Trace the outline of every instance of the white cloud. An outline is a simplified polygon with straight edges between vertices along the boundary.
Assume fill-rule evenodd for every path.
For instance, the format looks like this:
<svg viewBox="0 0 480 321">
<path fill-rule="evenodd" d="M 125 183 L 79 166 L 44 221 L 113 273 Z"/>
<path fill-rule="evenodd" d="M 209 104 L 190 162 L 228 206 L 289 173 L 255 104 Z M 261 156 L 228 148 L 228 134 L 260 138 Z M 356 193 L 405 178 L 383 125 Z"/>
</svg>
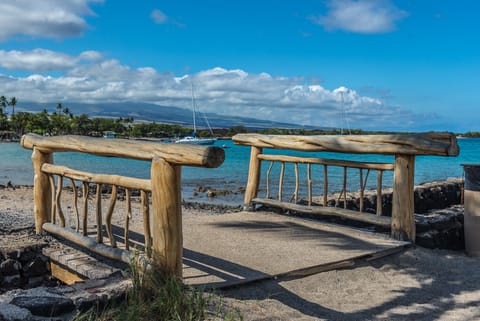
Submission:
<svg viewBox="0 0 480 321">
<path fill-rule="evenodd" d="M 158 24 L 163 24 L 167 22 L 168 20 L 168 18 L 166 14 L 160 10 L 158 9 L 154 9 L 150 15 L 150 16 L 155 23 Z"/>
<path fill-rule="evenodd" d="M 38 72 L 25 77 L 17 77 L 0 75 L 0 87 L 5 95 L 16 96 L 19 100 L 46 103 L 70 102 L 87 103 L 114 102 L 145 102 L 167 106 L 190 108 L 191 102 L 191 84 L 194 83 L 197 104 L 203 112 L 213 112 L 233 116 L 242 116 L 322 127 L 322 126 L 362 128 L 378 128 L 379 123 L 389 129 L 406 127 L 410 122 L 423 121 L 426 117 L 416 119 L 417 115 L 405 109 L 385 105 L 380 99 L 360 95 L 357 91 L 344 87 L 328 89 L 318 85 L 305 84 L 305 79 L 273 76 L 266 73 L 252 74 L 240 69 L 230 70 L 218 67 L 179 77 L 169 73 L 162 73 L 150 67 L 132 68 L 112 59 L 106 59 L 94 51 L 80 53 L 77 57 L 40 49 L 30 52 L 0 52 L 10 59 L 11 66 L 28 65 L 27 58 L 35 55 L 43 57 L 45 66 L 41 66 L 40 59 L 31 59 L 27 72 L 37 66 Z M 60 75 L 39 74 L 41 71 L 55 69 L 63 69 Z M 342 123 L 342 112 L 345 112 L 347 123 Z M 11 57 L 18 57 L 16 63 Z M 47 57 L 54 57 L 45 63 Z"/>
<path fill-rule="evenodd" d="M 0 50 L 0 67 L 11 70 L 40 71 L 62 70 L 76 66 L 75 65 L 75 59 L 71 56 L 43 49 L 37 49 L 30 51 L 15 51 L 17 50 L 8 51 Z"/>
<path fill-rule="evenodd" d="M 327 29 L 332 30 L 338 29 L 352 32 L 369 34 L 390 32 L 395 29 L 395 23 L 399 20 L 405 17 L 407 13 L 399 9 L 389 0 L 330 0 L 328 7 L 329 11 L 325 16 L 314 18 L 315 22 L 322 25 Z"/>
<path fill-rule="evenodd" d="M 85 51 L 80 54 L 79 57 L 80 60 L 90 61 L 94 62 L 96 61 L 100 61 L 103 57 L 101 53 L 97 52 L 98 51 L 88 50 L 90 51 Z"/>
<path fill-rule="evenodd" d="M 62 71 L 70 69 L 76 66 L 79 61 L 85 61 L 94 62 L 102 59 L 102 55 L 95 51 L 87 51 L 83 52 L 77 57 L 49 50 L 38 48 L 30 51 L 19 51 L 15 50 L 9 51 L 0 50 L 0 67 L 9 70 L 18 70 L 35 72 L 54 71 Z"/>
<path fill-rule="evenodd" d="M 90 2 L 103 2 L 103 0 L 43 0 L 39 1 L 23 0 L 17 0 L 13 1 L 0 1 L 0 41 L 16 36 L 21 36 L 55 38 L 71 37 L 80 35 L 88 26 L 83 16 L 94 14 L 88 6 Z"/>
</svg>

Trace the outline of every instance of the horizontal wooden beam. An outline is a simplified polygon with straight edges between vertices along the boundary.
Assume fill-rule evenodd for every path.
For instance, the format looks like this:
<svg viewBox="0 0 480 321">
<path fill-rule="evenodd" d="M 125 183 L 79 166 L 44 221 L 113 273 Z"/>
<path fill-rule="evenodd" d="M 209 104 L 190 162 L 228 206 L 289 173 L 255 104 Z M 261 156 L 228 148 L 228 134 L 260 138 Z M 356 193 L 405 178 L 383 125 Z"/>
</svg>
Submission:
<svg viewBox="0 0 480 321">
<path fill-rule="evenodd" d="M 106 174 L 97 174 L 88 172 L 80 171 L 69 168 L 65 166 L 60 166 L 46 163 L 42 167 L 42 172 L 50 174 L 60 175 L 72 179 L 90 183 L 105 184 L 141 190 L 147 191 L 151 191 L 151 181 L 147 179 L 141 179 L 123 176 Z"/>
<path fill-rule="evenodd" d="M 390 228 L 391 224 L 391 217 L 377 216 L 373 214 L 368 214 L 340 208 L 319 206 L 309 206 L 301 205 L 269 199 L 259 198 L 254 198 L 251 202 L 255 203 L 282 208 L 300 213 L 309 214 L 319 215 L 334 216 L 354 220 L 363 222 L 388 228 Z"/>
<path fill-rule="evenodd" d="M 98 243 L 92 238 L 81 235 L 72 230 L 67 229 L 51 223 L 44 223 L 42 227 L 44 230 L 52 234 L 59 236 L 85 248 L 95 253 L 111 259 L 130 264 L 134 258 L 134 254 L 128 251 L 118 248 L 112 248 L 106 245 Z"/>
<path fill-rule="evenodd" d="M 233 137 L 234 144 L 263 148 L 286 149 L 302 151 L 324 151 L 348 153 L 384 154 L 425 155 L 448 156 L 456 156 L 460 153 L 456 138 L 453 133 L 441 132 L 433 132 L 429 133 L 407 134 L 375 135 L 348 135 L 344 136 L 336 135 L 317 135 L 313 136 L 281 135 L 238 134 Z"/>
<path fill-rule="evenodd" d="M 277 161 L 297 163 L 316 164 L 328 165 L 335 166 L 343 166 L 353 168 L 369 169 L 378 170 L 393 170 L 395 165 L 390 163 L 362 162 L 333 159 L 303 157 L 284 155 L 265 154 L 261 154 L 257 157 L 262 160 Z"/>
<path fill-rule="evenodd" d="M 130 140 L 126 139 L 107 139 L 73 135 L 46 137 L 34 134 L 27 134 L 22 137 L 21 144 L 24 148 L 31 149 L 35 147 L 40 150 L 47 153 L 58 152 L 79 152 L 102 156 L 126 158 L 150 161 L 155 158 L 161 158 L 169 163 L 179 165 L 198 166 L 212 168 L 218 167 L 223 163 L 225 156 L 223 148 L 212 146 L 202 146 L 187 144 L 180 144 Z"/>
</svg>

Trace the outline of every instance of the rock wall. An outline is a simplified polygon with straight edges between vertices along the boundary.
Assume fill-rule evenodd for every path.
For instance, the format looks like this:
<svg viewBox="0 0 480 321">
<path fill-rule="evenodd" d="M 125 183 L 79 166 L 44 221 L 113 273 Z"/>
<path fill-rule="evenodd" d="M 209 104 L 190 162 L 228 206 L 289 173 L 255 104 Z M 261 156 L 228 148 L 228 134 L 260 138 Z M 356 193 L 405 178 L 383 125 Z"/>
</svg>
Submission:
<svg viewBox="0 0 480 321">
<path fill-rule="evenodd" d="M 18 288 L 27 289 L 51 283 L 57 286 L 57 282 L 51 278 L 48 267 L 48 258 L 41 254 L 41 250 L 39 246 L 31 246 L 23 248 L 0 252 L 0 294 L 9 290 Z"/>
<path fill-rule="evenodd" d="M 425 183 L 415 187 L 414 194 L 414 211 L 418 214 L 424 214 L 436 209 L 443 209 L 455 205 L 462 204 L 462 199 L 463 181 L 460 179 L 450 179 L 445 181 L 438 181 L 429 183 Z M 376 213 L 377 199 L 376 191 L 365 191 L 364 204 L 365 212 Z M 387 189 L 382 195 L 382 215 L 391 216 L 392 208 L 392 189 Z M 359 210 L 360 206 L 359 192 L 356 193 L 351 193 L 347 199 L 347 208 L 353 210 Z M 329 199 L 329 206 L 337 206 L 342 208 L 344 203 L 342 199 L 338 200 L 338 193 Z"/>
<path fill-rule="evenodd" d="M 416 244 L 428 248 L 436 248 L 458 250 L 465 250 L 464 237 L 464 228 L 463 189 L 463 181 L 460 179 L 448 179 L 450 180 L 425 183 L 415 187 L 414 194 L 414 205 L 416 228 Z M 366 191 L 364 197 L 364 211 L 372 214 L 376 213 L 377 198 L 376 191 Z M 392 189 L 387 189 L 382 195 L 382 215 L 387 216 L 391 216 L 392 208 Z M 354 193 L 347 193 L 347 209 L 358 211 L 360 207 L 360 203 L 359 192 Z M 329 196 L 328 206 L 335 206 L 343 208 L 344 204 L 344 200 L 339 198 L 339 193 Z M 361 227 L 366 225 L 352 221 L 353 225 Z M 306 204 L 305 199 L 301 202 Z M 320 204 L 321 200 L 317 199 Z"/>
</svg>

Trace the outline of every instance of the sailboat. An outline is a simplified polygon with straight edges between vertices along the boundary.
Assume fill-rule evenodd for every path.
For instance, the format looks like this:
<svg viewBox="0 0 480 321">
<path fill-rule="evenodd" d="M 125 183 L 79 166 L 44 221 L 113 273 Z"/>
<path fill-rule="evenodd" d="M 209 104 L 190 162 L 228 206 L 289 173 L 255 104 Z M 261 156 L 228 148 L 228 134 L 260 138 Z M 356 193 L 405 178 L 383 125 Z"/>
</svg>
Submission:
<svg viewBox="0 0 480 321">
<path fill-rule="evenodd" d="M 204 118 L 211 134 L 212 136 L 211 138 L 200 138 L 197 136 L 196 125 L 196 105 L 194 92 L 193 83 L 192 84 L 192 100 L 193 122 L 193 130 L 192 134 L 189 135 L 175 141 L 175 143 L 189 144 L 204 145 L 213 145 L 217 139 L 213 137 L 213 133 L 213 132 L 208 121 L 205 114 L 204 113 Z"/>
</svg>

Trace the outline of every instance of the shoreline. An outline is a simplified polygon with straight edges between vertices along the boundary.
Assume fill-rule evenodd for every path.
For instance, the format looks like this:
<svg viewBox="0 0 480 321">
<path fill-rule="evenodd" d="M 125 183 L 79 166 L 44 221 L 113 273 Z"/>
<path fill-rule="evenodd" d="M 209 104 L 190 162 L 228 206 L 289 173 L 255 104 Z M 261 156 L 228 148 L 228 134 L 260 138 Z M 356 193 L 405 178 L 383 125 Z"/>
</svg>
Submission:
<svg viewBox="0 0 480 321">
<path fill-rule="evenodd" d="M 445 208 L 449 206 L 461 204 L 463 200 L 463 190 L 464 178 L 449 178 L 444 180 L 435 180 L 430 182 L 426 182 L 414 186 L 415 208 L 415 214 L 425 214 L 432 210 Z M 245 190 L 242 186 L 235 189 L 219 189 L 198 185 L 193 192 L 193 196 L 182 196 L 182 204 L 193 207 L 197 204 L 204 205 L 212 209 L 216 207 L 234 208 L 243 207 L 243 195 Z M 374 214 L 374 210 L 376 206 L 377 197 L 375 188 L 364 191 L 365 211 Z M 384 187 L 382 191 L 382 205 L 384 210 L 382 215 L 391 216 L 392 187 Z M 358 210 L 359 198 L 359 191 L 347 192 L 347 209 Z M 33 185 L 27 184 L 16 184 L 9 181 L 5 184 L 0 184 L 0 190 L 9 189 L 13 190 L 20 188 L 33 189 Z M 343 207 L 343 199 L 338 198 L 339 192 L 328 193 L 329 206 L 339 206 Z M 225 203 L 221 203 L 224 198 L 232 195 L 242 195 L 241 200 L 233 204 L 231 200 L 225 200 Z M 313 198 L 314 203 L 321 205 L 322 201 L 320 195 Z M 64 190 L 71 190 L 70 186 L 64 186 Z M 109 193 L 107 188 L 103 193 Z M 438 196 L 444 198 L 439 201 Z M 301 198 L 299 202 L 306 201 Z M 121 192 L 118 198 L 122 198 Z M 204 200 L 212 201 L 206 203 Z"/>
<path fill-rule="evenodd" d="M 416 244 L 428 248 L 436 248 L 460 251 L 465 250 L 464 229 L 464 211 L 462 203 L 463 196 L 463 179 L 449 179 L 441 181 L 435 181 L 416 186 L 414 192 L 415 208 Z M 206 202 L 204 197 L 194 200 L 182 198 L 182 212 L 186 215 L 219 215 L 243 211 L 243 202 L 235 204 L 228 202 L 222 203 L 222 197 L 220 192 L 214 199 Z M 22 212 L 27 210 L 32 213 L 29 219 L 33 223 L 33 185 L 22 185 L 16 186 L 12 185 L 0 185 L 0 191 L 4 191 L 1 198 L 3 203 L 10 202 L 9 208 L 14 211 L 18 207 Z M 278 208 L 271 208 L 267 206 L 259 206 L 257 210 L 266 210 L 281 214 L 290 215 L 364 229 L 376 231 L 380 233 L 387 233 L 388 229 L 378 227 L 365 223 L 328 216 L 300 214 Z M 364 212 L 375 215 L 377 196 L 374 190 L 365 192 L 364 201 Z M 391 216 L 392 200 L 392 191 L 384 188 L 382 196 L 382 206 L 383 216 Z M 359 192 L 348 193 L 347 208 L 354 211 L 359 211 Z M 343 199 L 339 200 L 336 194 L 329 194 L 329 206 L 338 206 L 343 207 Z M 64 187 L 65 192 L 64 206 L 68 206 L 68 202 L 72 195 L 70 187 Z M 132 204 L 139 207 L 140 201 L 138 193 L 132 192 Z M 120 189 L 117 199 L 124 208 L 125 197 Z M 108 187 L 103 192 L 103 199 L 107 199 L 109 194 Z M 94 194 L 93 188 L 91 192 L 93 198 Z M 14 199 L 19 198 L 20 202 Z"/>
<path fill-rule="evenodd" d="M 430 249 L 414 246 L 404 252 L 377 260 L 361 262 L 353 268 L 341 269 L 320 273 L 305 277 L 289 278 L 282 277 L 220 291 L 222 305 L 239 311 L 245 321 L 262 320 L 323 320 L 327 321 L 340 320 L 418 320 L 422 321 L 441 320 L 472 320 L 479 317 L 480 287 L 480 258 L 468 257 L 461 251 Z M 13 250 L 29 242 L 35 245 L 38 241 L 34 234 L 33 199 L 33 186 L 17 186 L 0 190 L 0 217 L 3 221 L 0 225 L 0 243 Z M 184 216 L 199 215 L 229 215 L 214 212 L 210 209 L 202 210 L 186 206 L 183 212 Z M 17 231 L 6 232 L 7 227 L 14 227 Z"/>
<path fill-rule="evenodd" d="M 208 186 L 197 185 L 194 189 L 192 196 L 182 195 L 182 204 L 188 204 L 191 208 L 193 204 L 204 204 L 213 208 L 217 206 L 220 207 L 228 207 L 235 208 L 243 205 L 243 195 L 246 189 L 242 186 L 232 189 L 219 189 Z M 464 196 L 458 193 L 463 193 L 463 185 L 464 179 L 460 177 L 452 177 L 445 179 L 426 182 L 414 186 L 415 199 L 416 203 L 420 200 L 427 200 L 438 192 L 439 186 L 448 186 L 453 184 L 457 185 L 457 190 L 448 192 L 457 194 L 451 195 L 446 205 L 442 202 L 440 206 L 435 207 L 439 203 L 431 202 L 427 205 L 422 205 L 419 209 L 415 208 L 415 213 L 420 214 L 427 213 L 431 210 L 444 208 L 450 205 L 455 205 L 460 204 Z M 384 215 L 390 216 L 391 209 L 392 187 L 383 187 L 382 192 L 382 203 L 388 202 L 382 206 L 387 207 L 387 211 L 383 211 Z M 359 191 L 347 191 L 347 209 L 358 210 L 359 196 Z M 369 212 L 368 205 L 373 208 L 371 210 L 376 207 L 376 189 L 366 189 L 364 193 L 364 198 L 366 202 L 366 212 Z M 33 189 L 33 185 L 29 184 L 16 184 L 9 180 L 6 184 L 0 184 L 0 190 L 5 189 L 28 188 Z M 329 205 L 334 207 L 336 202 L 341 202 L 344 200 L 337 200 L 339 192 L 328 193 Z M 225 200 L 225 203 L 221 203 L 222 199 L 234 195 L 242 195 L 238 203 L 234 203 L 230 200 Z M 321 196 L 314 196 L 314 203 L 321 204 Z M 64 186 L 64 189 L 71 190 L 70 186 Z M 425 193 L 425 189 L 430 189 L 430 192 Z M 204 202 L 204 200 L 208 200 L 213 202 Z M 298 201 L 305 201 L 302 198 Z M 343 203 L 340 204 L 343 208 Z"/>
</svg>

